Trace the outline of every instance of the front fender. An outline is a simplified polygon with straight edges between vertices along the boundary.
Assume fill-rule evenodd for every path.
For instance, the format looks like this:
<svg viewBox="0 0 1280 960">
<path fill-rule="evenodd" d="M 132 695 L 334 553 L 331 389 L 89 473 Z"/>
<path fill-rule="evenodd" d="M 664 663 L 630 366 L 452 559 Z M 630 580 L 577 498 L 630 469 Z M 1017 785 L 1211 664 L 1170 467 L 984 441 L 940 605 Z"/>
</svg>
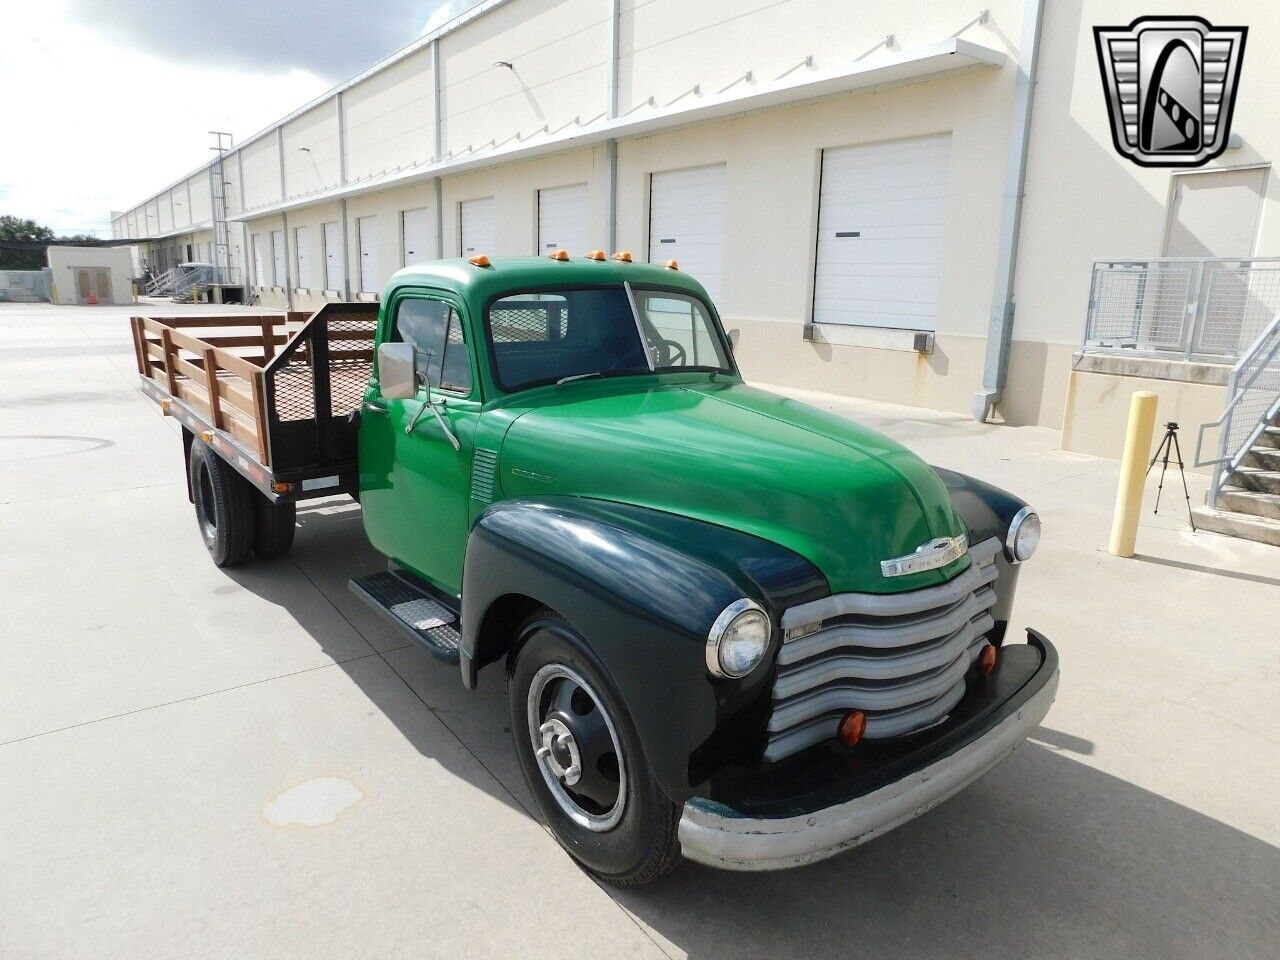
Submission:
<svg viewBox="0 0 1280 960">
<path fill-rule="evenodd" d="M 550 497 L 539 500 L 508 500 L 491 506 L 474 525 L 466 550 L 460 651 L 465 683 L 473 687 L 478 668 L 503 656 L 507 648 L 484 640 L 482 628 L 491 605 L 513 594 L 531 598 L 564 616 L 590 645 L 624 700 L 659 784 L 672 800 L 680 803 L 726 767 L 756 765 L 763 750 L 774 658 L 770 650 L 764 666 L 740 681 L 712 679 L 705 665 L 706 635 L 717 616 L 733 601 L 749 596 L 770 613 L 775 625 L 773 644 L 780 642 L 777 622 L 784 608 L 829 594 L 827 580 L 807 560 L 777 545 L 744 533 L 659 511 L 586 498 Z"/>
<path fill-rule="evenodd" d="M 998 538 L 1002 546 L 995 556 L 999 574 L 996 581 L 997 602 L 991 609 L 997 625 L 989 636 L 999 645 L 1006 630 L 1014 597 L 1020 565 L 1012 563 L 1008 558 L 1003 547 L 1013 518 L 1027 503 L 1002 489 L 973 477 L 950 470 L 933 467 L 948 490 L 956 510 L 968 526 L 970 543 L 979 543 L 992 537 Z"/>
</svg>

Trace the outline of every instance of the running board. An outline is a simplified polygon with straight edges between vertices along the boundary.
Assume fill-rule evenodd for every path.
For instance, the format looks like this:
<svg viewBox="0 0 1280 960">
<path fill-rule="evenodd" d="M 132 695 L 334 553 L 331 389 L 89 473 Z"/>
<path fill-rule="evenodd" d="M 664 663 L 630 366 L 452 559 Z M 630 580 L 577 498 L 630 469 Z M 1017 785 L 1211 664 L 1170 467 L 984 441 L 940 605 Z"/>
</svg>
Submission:
<svg viewBox="0 0 1280 960">
<path fill-rule="evenodd" d="M 458 614 L 430 592 L 412 580 L 410 575 L 402 571 L 390 570 L 349 580 L 350 590 L 367 603 L 406 635 L 417 641 L 438 658 L 455 665 L 460 662 L 459 647 L 460 639 Z"/>
</svg>

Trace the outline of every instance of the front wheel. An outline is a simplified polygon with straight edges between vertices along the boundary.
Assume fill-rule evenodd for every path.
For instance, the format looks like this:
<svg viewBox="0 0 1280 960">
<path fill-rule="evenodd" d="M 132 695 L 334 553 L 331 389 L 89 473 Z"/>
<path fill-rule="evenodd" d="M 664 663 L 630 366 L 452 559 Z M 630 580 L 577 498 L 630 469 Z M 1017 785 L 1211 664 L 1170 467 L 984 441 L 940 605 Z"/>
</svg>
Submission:
<svg viewBox="0 0 1280 960">
<path fill-rule="evenodd" d="M 518 651 L 508 670 L 508 698 L 515 749 L 526 780 L 557 840 L 580 864 L 603 881 L 620 886 L 638 886 L 664 876 L 679 862 L 678 809 L 662 792 L 649 769 L 633 725 L 620 699 L 584 641 L 563 618 L 546 609 L 527 619 L 520 629 Z"/>
</svg>

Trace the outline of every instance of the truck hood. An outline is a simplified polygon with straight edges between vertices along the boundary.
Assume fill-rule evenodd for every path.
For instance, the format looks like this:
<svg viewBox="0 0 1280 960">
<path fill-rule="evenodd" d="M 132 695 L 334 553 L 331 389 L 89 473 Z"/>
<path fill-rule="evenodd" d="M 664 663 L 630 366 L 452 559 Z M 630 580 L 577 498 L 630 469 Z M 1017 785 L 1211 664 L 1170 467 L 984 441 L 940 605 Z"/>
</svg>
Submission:
<svg viewBox="0 0 1280 960">
<path fill-rule="evenodd" d="M 942 481 L 923 461 L 890 439 L 838 416 L 732 381 L 662 384 L 651 380 L 620 391 L 620 380 L 575 383 L 543 397 L 518 415 L 506 433 L 498 466 L 502 496 L 574 495 L 630 503 L 739 530 L 785 546 L 808 559 L 825 575 L 833 592 L 887 593 L 915 589 L 949 580 L 969 563 L 965 557 L 939 569 L 890 579 L 881 574 L 880 561 L 907 554 L 934 538 L 965 532 Z"/>
</svg>

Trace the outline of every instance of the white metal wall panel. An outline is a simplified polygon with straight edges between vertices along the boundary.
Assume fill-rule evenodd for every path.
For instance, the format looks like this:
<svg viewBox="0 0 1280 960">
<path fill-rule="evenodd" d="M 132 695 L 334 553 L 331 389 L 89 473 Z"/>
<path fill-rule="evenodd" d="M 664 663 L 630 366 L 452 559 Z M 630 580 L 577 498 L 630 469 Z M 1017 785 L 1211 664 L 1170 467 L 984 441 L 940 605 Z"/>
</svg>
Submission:
<svg viewBox="0 0 1280 960">
<path fill-rule="evenodd" d="M 468 257 L 481 253 L 494 254 L 496 250 L 495 205 L 493 196 L 460 202 L 460 234 L 462 257 Z"/>
<path fill-rule="evenodd" d="M 655 173 L 651 176 L 649 261 L 655 263 L 676 259 L 681 269 L 702 283 L 714 301 L 718 300 L 722 291 L 725 224 L 725 165 L 719 165 Z"/>
<path fill-rule="evenodd" d="M 580 257 L 593 248 L 590 239 L 591 233 L 588 218 L 588 186 L 584 183 L 538 190 L 538 253 L 544 255 L 557 248 L 563 248 L 575 257 Z"/>
<path fill-rule="evenodd" d="M 273 274 L 272 285 L 284 287 L 287 283 L 285 240 L 284 232 L 281 230 L 271 231 Z"/>
<path fill-rule="evenodd" d="M 435 258 L 434 247 L 434 219 L 429 208 L 402 211 L 402 266 L 428 261 Z"/>
<path fill-rule="evenodd" d="M 322 228 L 324 251 L 325 290 L 344 291 L 345 267 L 345 251 L 343 250 L 341 224 L 335 221 L 323 223 Z"/>
<path fill-rule="evenodd" d="M 313 249 L 310 228 L 305 226 L 299 226 L 294 230 L 295 250 L 297 273 L 296 286 L 301 289 L 311 290 L 318 288 L 318 277 L 315 251 Z"/>
<path fill-rule="evenodd" d="M 382 286 L 376 216 L 368 216 L 357 219 L 359 252 L 359 292 L 368 293 L 377 293 L 381 291 Z"/>
<path fill-rule="evenodd" d="M 328 100 L 286 124 L 283 130 L 285 170 L 285 181 L 289 196 L 301 196 L 336 185 L 341 177 L 338 148 L 338 123 L 334 100 Z"/>
<path fill-rule="evenodd" d="M 350 180 L 374 175 L 429 158 L 434 153 L 433 80 L 430 50 L 428 46 L 397 63 L 364 79 L 343 94 L 347 144 L 347 172 Z M 475 78 L 473 82 L 483 85 L 483 78 Z M 490 68 L 495 57 L 490 57 Z"/>
<path fill-rule="evenodd" d="M 940 295 L 944 223 L 950 164 L 950 134 L 888 143 L 825 150 L 823 154 L 813 313 L 814 322 L 921 330 L 935 329 Z"/>
<path fill-rule="evenodd" d="M 270 285 L 266 276 L 264 242 L 261 234 L 252 234 L 250 240 L 254 268 L 253 285 L 260 286 L 266 286 Z"/>
</svg>

